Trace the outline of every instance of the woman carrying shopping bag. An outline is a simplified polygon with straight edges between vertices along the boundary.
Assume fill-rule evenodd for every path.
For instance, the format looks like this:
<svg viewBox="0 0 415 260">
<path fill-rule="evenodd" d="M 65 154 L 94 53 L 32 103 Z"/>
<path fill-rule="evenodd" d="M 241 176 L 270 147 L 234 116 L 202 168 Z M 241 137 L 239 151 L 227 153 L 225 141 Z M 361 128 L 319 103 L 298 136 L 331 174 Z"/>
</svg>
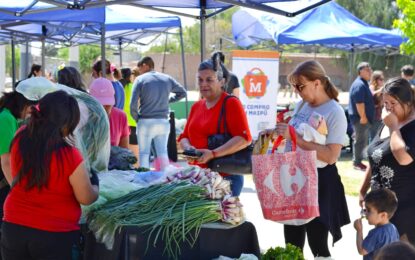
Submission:
<svg viewBox="0 0 415 260">
<path fill-rule="evenodd" d="M 297 226 L 291 225 L 284 225 L 284 231 L 285 241 L 303 249 L 306 235 L 312 252 L 315 257 L 330 257 L 330 253 L 328 247 L 328 233 L 330 232 L 333 238 L 333 244 L 343 236 L 340 228 L 350 222 L 343 186 L 335 164 L 339 157 L 346 133 L 347 123 L 345 116 L 344 111 L 337 101 L 338 92 L 335 86 L 331 82 L 324 69 L 321 64 L 313 60 L 300 63 L 288 77 L 288 80 L 302 99 L 297 106 L 294 115 L 288 124 L 284 123 L 278 123 L 275 131 L 279 135 L 284 137 L 287 141 L 286 150 L 291 150 L 291 141 L 289 126 L 293 126 L 297 131 L 302 123 L 310 123 L 310 116 L 321 115 L 327 126 L 327 131 L 321 131 L 327 133 L 324 144 L 319 144 L 312 141 L 307 142 L 300 134 L 296 133 L 297 145 L 299 149 L 310 151 L 316 151 L 318 161 L 325 163 L 318 170 L 318 201 L 320 213 L 320 217 L 314 219 L 306 224 Z"/>
</svg>

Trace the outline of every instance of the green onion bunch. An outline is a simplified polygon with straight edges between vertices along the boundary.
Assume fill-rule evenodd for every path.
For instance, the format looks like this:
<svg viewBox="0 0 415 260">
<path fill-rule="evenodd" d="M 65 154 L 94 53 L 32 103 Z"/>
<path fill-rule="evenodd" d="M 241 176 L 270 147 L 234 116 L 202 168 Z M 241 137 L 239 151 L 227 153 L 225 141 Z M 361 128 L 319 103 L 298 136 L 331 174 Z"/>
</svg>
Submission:
<svg viewBox="0 0 415 260">
<path fill-rule="evenodd" d="M 97 241 L 103 242 L 109 250 L 113 245 L 115 232 L 120 231 L 121 227 L 126 226 L 135 226 L 144 227 L 148 238 L 146 251 L 151 243 L 154 247 L 160 239 L 164 242 L 165 246 L 163 254 L 167 254 L 169 258 L 177 259 L 180 255 L 180 247 L 181 243 L 187 243 L 191 246 L 194 245 L 201 229 L 202 224 L 221 220 L 221 209 L 220 202 L 207 199 L 205 188 L 182 181 L 165 184 L 155 185 L 134 191 L 126 195 L 108 202 L 95 210 L 91 211 L 87 216 L 89 227 L 95 234 Z"/>
</svg>

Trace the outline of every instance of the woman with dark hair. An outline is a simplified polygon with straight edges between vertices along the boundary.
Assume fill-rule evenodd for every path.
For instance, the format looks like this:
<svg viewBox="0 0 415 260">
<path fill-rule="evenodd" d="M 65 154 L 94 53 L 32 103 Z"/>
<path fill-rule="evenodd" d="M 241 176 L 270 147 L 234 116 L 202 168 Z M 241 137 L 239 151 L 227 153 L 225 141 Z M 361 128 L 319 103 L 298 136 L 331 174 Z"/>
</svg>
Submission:
<svg viewBox="0 0 415 260">
<path fill-rule="evenodd" d="M 374 101 L 375 109 L 375 115 L 374 120 L 370 127 L 369 132 L 369 142 L 371 142 L 374 138 L 380 128 L 382 124 L 382 120 L 381 115 L 383 106 L 382 99 L 382 90 L 384 83 L 384 76 L 382 71 L 378 70 L 377 70 L 372 73 L 372 74 L 369 87 L 372 93 Z"/>
<path fill-rule="evenodd" d="M 413 201 L 415 197 L 415 102 L 414 93 L 409 82 L 405 79 L 401 78 L 393 78 L 386 82 L 382 92 L 383 96 L 384 109 L 382 115 L 383 124 L 380 130 L 371 143 L 368 148 L 369 166 L 366 172 L 365 182 L 361 185 L 359 202 L 361 206 L 364 197 L 369 189 L 387 188 L 395 192 L 398 199 L 398 208 L 390 222 L 396 226 L 401 237 L 401 240 L 408 241 L 415 246 L 415 230 L 413 222 L 413 217 L 415 214 L 415 205 Z"/>
<path fill-rule="evenodd" d="M 123 85 L 124 89 L 126 85 L 132 83 L 132 78 L 131 80 L 132 72 L 130 68 L 122 68 L 121 71 L 121 79 L 118 81 Z"/>
<path fill-rule="evenodd" d="M 43 73 L 42 72 L 41 67 L 42 69 L 41 65 L 35 64 L 33 64 L 31 68 L 31 70 L 28 76 L 28 78 L 35 77 L 41 77 Z"/>
<path fill-rule="evenodd" d="M 9 185 L 11 183 L 10 162 L 10 145 L 19 126 L 19 120 L 26 118 L 28 109 L 34 102 L 27 99 L 21 94 L 15 91 L 8 93 L 4 93 L 0 100 L 0 170 L 0 223 L 3 216 L 3 205 L 9 191 L 10 190 Z"/>
<path fill-rule="evenodd" d="M 57 71 L 57 83 L 62 84 L 77 90 L 84 92 L 86 92 L 84 82 L 83 84 L 82 78 L 80 74 L 76 68 L 68 66 L 66 66 L 61 69 Z"/>
<path fill-rule="evenodd" d="M 107 78 L 111 81 L 115 91 L 115 107 L 121 109 L 121 111 L 124 107 L 125 99 L 125 95 L 124 90 L 122 85 L 119 81 L 115 79 L 113 74 L 116 68 L 115 66 L 111 65 L 109 61 L 107 59 L 105 62 L 105 66 L 106 70 L 104 75 L 102 72 L 102 62 L 103 61 L 99 60 L 93 65 L 92 69 L 93 71 L 92 75 L 94 79 L 101 77 Z"/>
<path fill-rule="evenodd" d="M 215 55 L 215 60 L 211 59 L 202 62 L 199 66 L 197 76 L 200 93 L 203 98 L 192 106 L 184 131 L 179 137 L 180 145 L 185 150 L 194 148 L 203 153 L 201 157 L 197 159 L 196 164 L 202 167 L 207 167 L 207 162 L 216 157 L 220 157 L 234 153 L 245 148 L 251 143 L 252 139 L 245 112 L 241 103 L 238 98 L 229 98 L 226 102 L 226 113 L 225 120 L 227 132 L 233 137 L 223 145 L 212 150 L 208 150 L 208 137 L 217 133 L 217 126 L 220 113 L 225 97 L 230 96 L 222 89 L 228 76 L 228 72 L 221 62 L 219 57 Z M 223 174 L 224 178 L 231 181 L 231 188 L 233 196 L 239 196 L 242 189 L 244 180 L 242 175 L 229 175 Z M 220 131 L 224 131 L 223 126 Z"/>
<path fill-rule="evenodd" d="M 341 227 L 350 222 L 344 190 L 336 165 L 338 159 L 346 136 L 347 122 L 343 108 L 338 103 L 338 92 L 336 88 L 330 80 L 321 64 L 314 60 L 310 60 L 299 64 L 288 76 L 288 81 L 295 89 L 302 99 L 296 107 L 294 111 L 294 115 L 288 124 L 284 123 L 278 123 L 276 129 L 276 133 L 286 138 L 287 141 L 286 150 L 291 150 L 291 138 L 287 127 L 290 125 L 297 129 L 301 123 L 307 123 L 312 115 L 318 115 L 325 119 L 327 127 L 324 132 L 327 132 L 325 144 L 321 144 L 305 141 L 300 135 L 296 134 L 297 146 L 304 150 L 312 150 L 316 151 L 317 159 L 325 164 L 318 168 L 318 197 L 320 216 L 305 224 L 297 226 L 289 225 L 284 225 L 284 230 L 285 242 L 299 247 L 303 250 L 306 235 L 310 247 L 312 252 L 315 257 L 330 257 L 330 252 L 328 246 L 328 234 L 331 233 L 334 243 L 342 238 Z"/>
<path fill-rule="evenodd" d="M 72 246 L 79 236 L 79 221 L 81 213 L 80 203 L 86 205 L 93 203 L 98 198 L 98 179 L 95 173 L 90 179 L 85 167 L 81 153 L 71 145 L 75 142 L 71 138 L 80 118 L 80 111 L 76 100 L 63 91 L 57 91 L 46 95 L 40 100 L 38 106 L 31 106 L 31 115 L 26 126 L 19 129 L 11 145 L 11 154 L 10 158 L 12 182 L 12 187 L 4 205 L 1 245 L 3 259 L 71 259 Z"/>
</svg>

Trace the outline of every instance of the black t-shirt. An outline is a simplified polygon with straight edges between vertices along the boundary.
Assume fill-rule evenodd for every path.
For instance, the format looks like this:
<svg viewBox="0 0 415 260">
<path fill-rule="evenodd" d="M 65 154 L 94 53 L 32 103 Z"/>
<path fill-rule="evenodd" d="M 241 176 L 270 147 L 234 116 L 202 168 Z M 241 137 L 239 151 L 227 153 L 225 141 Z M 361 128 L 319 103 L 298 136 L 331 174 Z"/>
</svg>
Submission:
<svg viewBox="0 0 415 260">
<path fill-rule="evenodd" d="M 375 189 L 382 187 L 392 189 L 396 194 L 399 202 L 399 206 L 413 205 L 415 197 L 415 120 L 408 123 L 400 129 L 402 137 L 407 147 L 407 151 L 414 160 L 413 162 L 408 165 L 400 165 L 393 155 L 390 146 L 390 137 L 384 138 L 380 138 L 380 132 L 369 146 L 368 151 L 369 160 L 372 170 L 371 187 Z M 383 131 L 388 131 L 384 126 L 383 127 Z"/>
<path fill-rule="evenodd" d="M 232 94 L 234 89 L 240 87 L 238 79 L 236 75 L 230 72 L 229 73 L 229 80 L 227 84 L 224 87 L 225 92 L 229 94 Z"/>
</svg>

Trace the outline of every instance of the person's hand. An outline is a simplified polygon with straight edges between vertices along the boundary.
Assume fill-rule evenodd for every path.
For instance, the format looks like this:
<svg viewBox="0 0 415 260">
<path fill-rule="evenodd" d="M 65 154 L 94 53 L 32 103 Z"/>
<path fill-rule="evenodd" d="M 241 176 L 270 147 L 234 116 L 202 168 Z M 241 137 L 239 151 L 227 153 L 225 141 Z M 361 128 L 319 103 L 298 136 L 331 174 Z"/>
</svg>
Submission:
<svg viewBox="0 0 415 260">
<path fill-rule="evenodd" d="M 291 140 L 291 137 L 289 131 L 289 125 L 286 123 L 278 123 L 276 127 L 276 132 L 278 136 L 282 136 L 283 137 L 287 140 Z"/>
<path fill-rule="evenodd" d="M 361 232 L 362 230 L 362 220 L 360 217 L 358 220 L 357 218 L 354 222 L 354 228 L 357 230 L 355 231 Z"/>
<path fill-rule="evenodd" d="M 271 134 L 272 138 L 275 133 L 276 133 L 276 129 L 274 128 L 270 128 L 272 129 L 266 129 L 259 132 L 259 136 L 264 136 L 262 135 L 270 136 Z"/>
<path fill-rule="evenodd" d="M 398 118 L 392 111 L 388 111 L 384 110 L 384 111 L 382 114 L 382 119 L 385 125 L 391 130 L 399 128 L 399 123 Z"/>
<path fill-rule="evenodd" d="M 202 152 L 202 156 L 197 159 L 197 162 L 200 163 L 204 163 L 204 164 L 208 162 L 209 161 L 214 158 L 213 152 L 211 150 L 207 149 L 197 149 L 197 151 Z"/>
<path fill-rule="evenodd" d="M 361 117 L 360 120 L 360 124 L 364 125 L 368 123 L 368 121 L 367 117 Z"/>
</svg>

